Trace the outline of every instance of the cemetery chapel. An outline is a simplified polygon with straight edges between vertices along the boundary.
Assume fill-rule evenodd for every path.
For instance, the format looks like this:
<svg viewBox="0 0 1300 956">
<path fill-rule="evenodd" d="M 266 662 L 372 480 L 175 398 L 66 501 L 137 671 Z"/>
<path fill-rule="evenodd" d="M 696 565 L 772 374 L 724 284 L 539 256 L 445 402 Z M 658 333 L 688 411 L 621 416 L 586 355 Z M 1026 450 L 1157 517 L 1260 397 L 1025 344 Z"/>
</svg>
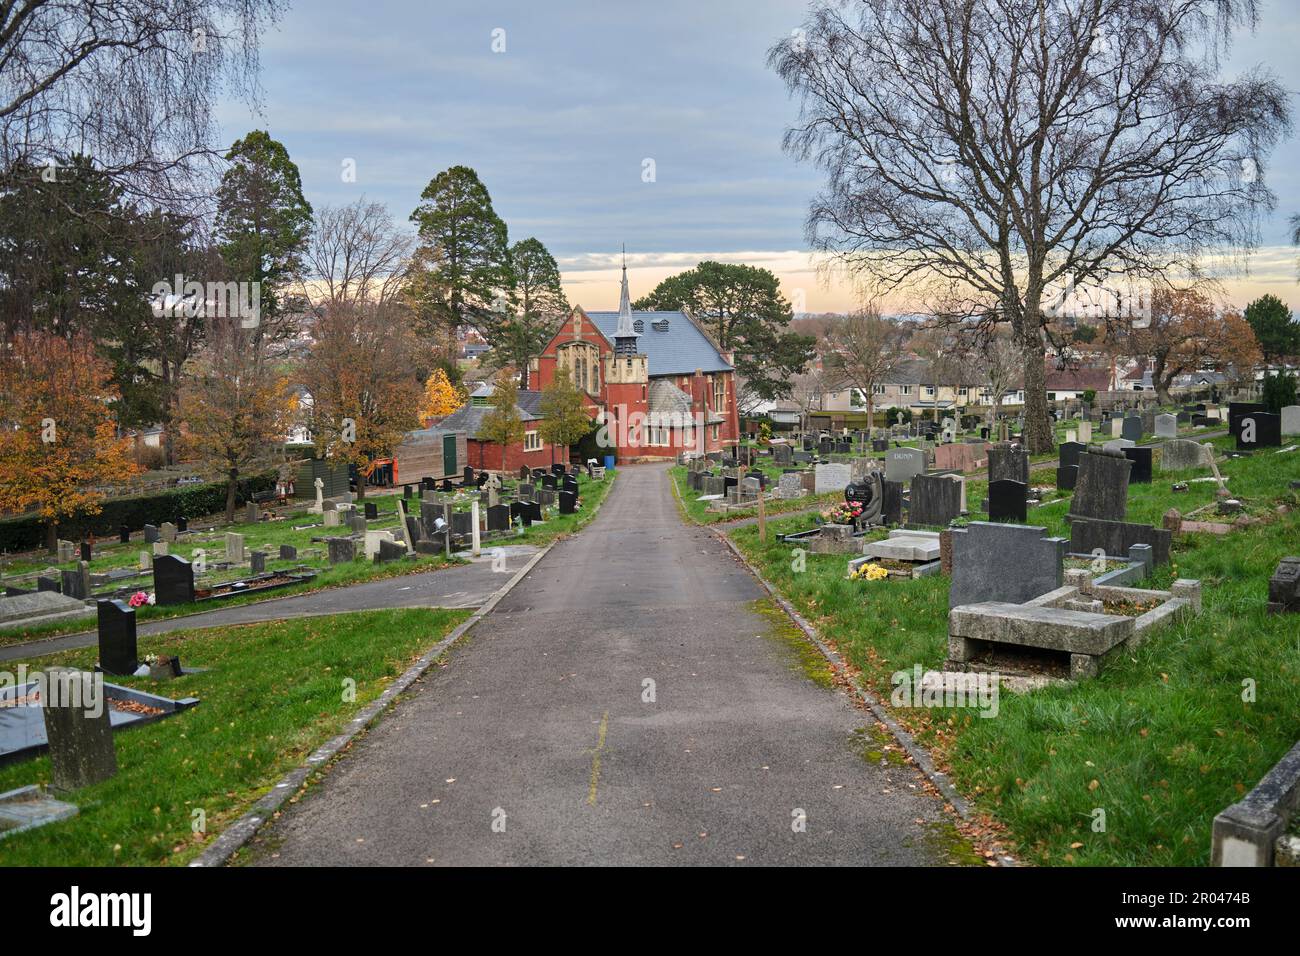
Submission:
<svg viewBox="0 0 1300 956">
<path fill-rule="evenodd" d="M 738 444 L 739 426 L 735 386 L 734 354 L 723 349 L 684 306 L 680 311 L 632 311 L 627 270 L 624 261 L 618 312 L 585 311 L 577 306 L 532 365 L 537 387 L 543 389 L 552 381 L 557 368 L 567 368 L 592 418 L 606 425 L 619 462 L 672 458 L 683 451 L 704 454 Z"/>
</svg>

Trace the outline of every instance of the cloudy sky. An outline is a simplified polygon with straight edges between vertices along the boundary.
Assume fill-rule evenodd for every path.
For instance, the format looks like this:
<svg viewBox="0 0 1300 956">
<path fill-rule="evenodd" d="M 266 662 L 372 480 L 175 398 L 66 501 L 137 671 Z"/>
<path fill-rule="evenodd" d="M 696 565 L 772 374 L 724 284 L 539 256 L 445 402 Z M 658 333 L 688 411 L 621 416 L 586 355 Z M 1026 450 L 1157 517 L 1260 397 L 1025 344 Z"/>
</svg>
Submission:
<svg viewBox="0 0 1300 956">
<path fill-rule="evenodd" d="M 803 0 L 657 0 L 653 2 L 550 0 L 299 0 L 263 45 L 263 99 L 259 110 L 232 100 L 220 112 L 227 142 L 258 126 L 284 142 L 300 168 L 311 203 L 347 203 L 362 195 L 385 202 L 398 220 L 406 219 L 433 174 L 460 163 L 476 168 L 514 240 L 536 235 L 560 261 L 571 301 L 592 308 L 615 308 L 618 249 L 626 242 L 634 295 L 644 294 L 660 279 L 708 257 L 767 266 L 781 277 L 785 294 L 811 311 L 848 309 L 858 303 L 851 289 L 819 279 L 805 251 L 803 228 L 808 201 L 822 180 L 815 169 L 797 164 L 780 150 L 781 133 L 795 116 L 795 106 L 765 61 L 767 49 L 803 21 Z M 1287 244 L 1286 218 L 1300 209 L 1300 140 L 1293 138 L 1277 150 L 1268 176 L 1281 201 L 1278 212 L 1263 226 L 1263 247 L 1228 291 L 1239 303 L 1270 290 L 1300 309 L 1295 250 Z M 1264 65 L 1300 91 L 1300 14 L 1292 0 L 1262 0 L 1261 30 L 1236 42 L 1229 71 Z M 345 182 L 342 172 L 347 161 L 355 162 L 356 182 Z M 645 161 L 654 163 L 654 182 L 642 181 Z"/>
</svg>

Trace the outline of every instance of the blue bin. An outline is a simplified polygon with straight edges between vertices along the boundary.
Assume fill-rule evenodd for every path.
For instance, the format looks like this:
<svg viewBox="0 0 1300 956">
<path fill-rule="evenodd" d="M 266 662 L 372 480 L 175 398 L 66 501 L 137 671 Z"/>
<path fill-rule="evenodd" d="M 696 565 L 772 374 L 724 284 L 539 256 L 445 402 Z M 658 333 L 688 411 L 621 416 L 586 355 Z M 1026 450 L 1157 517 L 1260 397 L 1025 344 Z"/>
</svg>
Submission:
<svg viewBox="0 0 1300 956">
<path fill-rule="evenodd" d="M 604 467 L 608 470 L 613 470 L 615 467 L 615 455 L 604 455 Z"/>
</svg>

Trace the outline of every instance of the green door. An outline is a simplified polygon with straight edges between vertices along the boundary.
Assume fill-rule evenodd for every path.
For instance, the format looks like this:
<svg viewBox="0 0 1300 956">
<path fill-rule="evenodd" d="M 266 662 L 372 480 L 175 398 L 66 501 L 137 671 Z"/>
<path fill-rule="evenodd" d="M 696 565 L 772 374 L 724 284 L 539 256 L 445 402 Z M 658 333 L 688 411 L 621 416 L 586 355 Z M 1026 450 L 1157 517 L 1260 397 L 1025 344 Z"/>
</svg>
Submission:
<svg viewBox="0 0 1300 956">
<path fill-rule="evenodd" d="M 443 442 L 443 465 L 444 476 L 456 476 L 460 471 L 457 459 L 457 448 L 456 435 L 444 435 Z"/>
</svg>

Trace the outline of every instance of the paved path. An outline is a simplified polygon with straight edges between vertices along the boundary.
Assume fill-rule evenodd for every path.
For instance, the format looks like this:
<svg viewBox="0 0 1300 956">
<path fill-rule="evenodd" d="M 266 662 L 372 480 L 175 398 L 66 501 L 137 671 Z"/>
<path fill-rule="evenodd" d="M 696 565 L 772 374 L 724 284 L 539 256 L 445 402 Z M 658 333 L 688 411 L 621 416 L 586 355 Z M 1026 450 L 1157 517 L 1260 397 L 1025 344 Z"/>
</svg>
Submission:
<svg viewBox="0 0 1300 956">
<path fill-rule="evenodd" d="M 504 562 L 494 566 L 490 549 L 469 564 L 450 567 L 440 570 L 394 577 L 283 598 L 214 610 L 176 618 L 142 623 L 137 628 L 138 636 L 144 636 L 174 631 L 378 609 L 417 607 L 475 608 L 484 604 L 508 577 L 522 567 L 539 550 L 536 546 L 513 545 L 503 547 Z M 23 659 L 95 645 L 97 632 L 88 631 L 0 648 L 0 662 Z"/>
<path fill-rule="evenodd" d="M 946 818 L 914 768 L 866 762 L 853 732 L 872 723 L 843 693 L 816 685 L 799 670 L 793 652 L 752 608 L 761 588 L 709 530 L 682 523 L 663 466 L 625 468 L 594 522 L 579 535 L 560 542 L 435 671 L 254 843 L 252 859 L 267 865 L 586 864 L 917 864 L 945 862 L 928 825 Z M 643 701 L 645 680 L 654 680 L 655 702 Z M 798 810 L 806 812 L 806 832 L 791 827 Z"/>
</svg>

